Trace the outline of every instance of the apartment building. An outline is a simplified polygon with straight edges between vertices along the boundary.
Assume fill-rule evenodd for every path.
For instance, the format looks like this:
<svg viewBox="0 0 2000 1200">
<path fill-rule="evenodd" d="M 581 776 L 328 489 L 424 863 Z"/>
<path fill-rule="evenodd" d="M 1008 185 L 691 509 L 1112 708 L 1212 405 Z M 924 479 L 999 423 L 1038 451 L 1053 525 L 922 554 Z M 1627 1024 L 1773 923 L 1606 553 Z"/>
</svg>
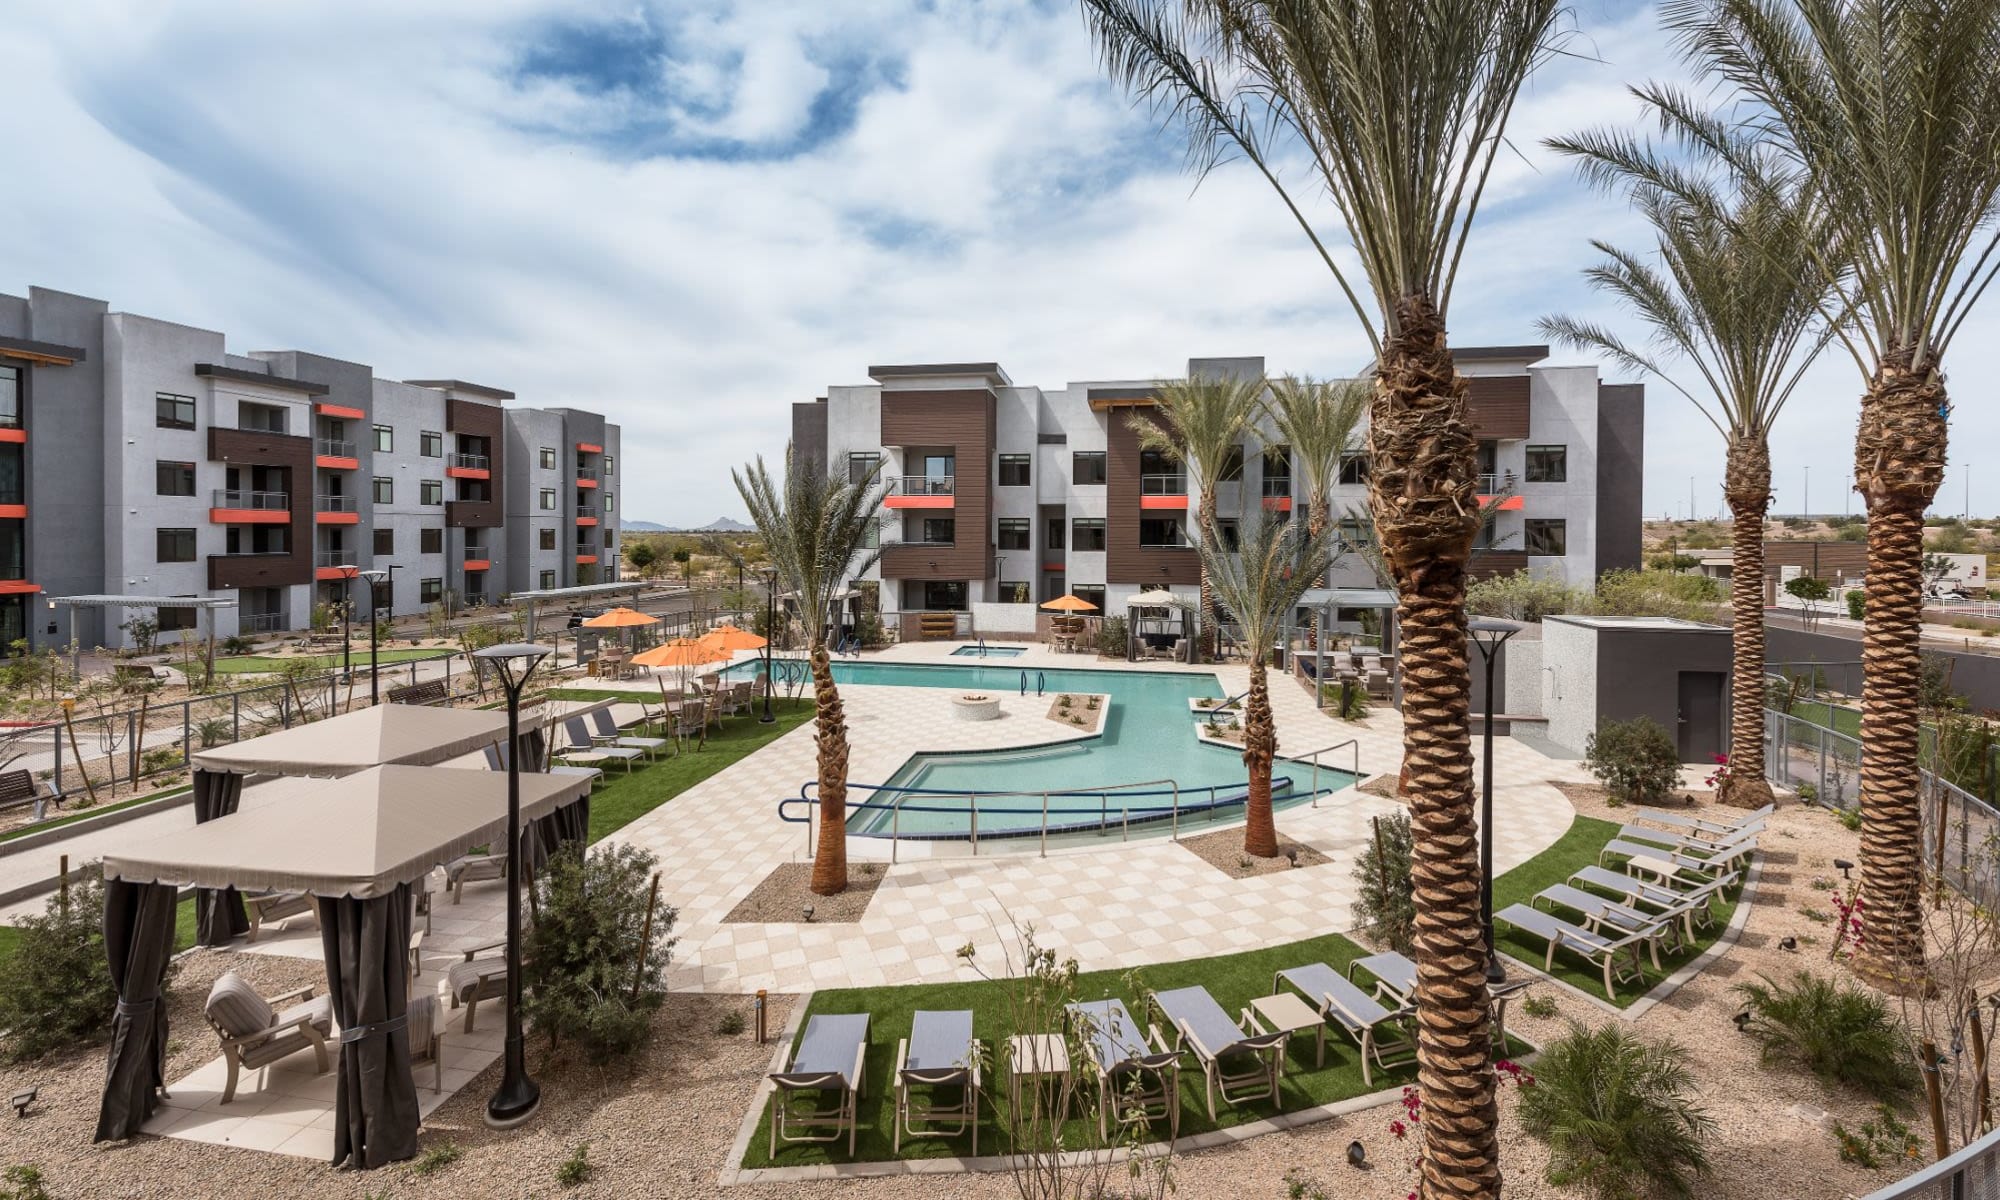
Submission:
<svg viewBox="0 0 2000 1200">
<path fill-rule="evenodd" d="M 36 287 L 25 297 L 0 296 L 0 643 L 124 645 L 129 636 L 97 611 L 69 609 L 40 602 L 61 595 L 232 596 L 238 603 L 215 617 L 218 635 L 307 628 L 316 604 L 367 599 L 357 570 L 388 570 L 384 605 L 399 616 L 418 612 L 448 596 L 459 603 L 493 602 L 507 592 L 606 581 L 616 578 L 615 466 L 620 429 L 592 412 L 519 406 L 513 392 L 454 379 L 386 380 L 364 364 L 298 351 L 231 354 L 222 333 L 109 309 L 102 301 Z M 194 609 L 164 608 L 157 614 L 166 640 L 195 625 Z M 528 532 L 529 505 L 546 532 Z"/>
<path fill-rule="evenodd" d="M 1199 579 L 1187 482 L 1171 463 L 1140 447 L 1132 422 L 1155 406 L 1155 384 L 1145 380 L 1073 382 L 1058 390 L 1014 383 L 997 362 L 873 366 L 868 384 L 829 387 L 826 397 L 793 406 L 793 442 L 802 454 L 857 476 L 878 465 L 890 488 L 881 560 L 856 583 L 908 637 L 920 636 L 924 613 L 971 611 L 976 629 L 994 632 L 1029 632 L 1037 604 L 1069 591 L 1115 614 L 1139 591 L 1161 587 L 1193 599 Z M 1495 505 L 1472 561 L 1476 576 L 1520 571 L 1588 584 L 1602 571 L 1640 565 L 1644 387 L 1603 383 L 1593 366 L 1543 366 L 1546 346 L 1505 346 L 1457 350 L 1479 446 L 1482 491 Z M 1298 500 L 1294 459 L 1268 427 L 1243 447 L 1217 497 L 1217 522 L 1226 538 L 1253 507 L 1285 518 Z M 1357 446 L 1332 494 L 1335 513 L 1366 514 L 1366 463 Z M 1189 359 L 1189 375 L 1263 376 L 1262 357 Z M 1364 563 L 1350 556 L 1334 572 L 1335 583 L 1373 584 Z"/>
</svg>

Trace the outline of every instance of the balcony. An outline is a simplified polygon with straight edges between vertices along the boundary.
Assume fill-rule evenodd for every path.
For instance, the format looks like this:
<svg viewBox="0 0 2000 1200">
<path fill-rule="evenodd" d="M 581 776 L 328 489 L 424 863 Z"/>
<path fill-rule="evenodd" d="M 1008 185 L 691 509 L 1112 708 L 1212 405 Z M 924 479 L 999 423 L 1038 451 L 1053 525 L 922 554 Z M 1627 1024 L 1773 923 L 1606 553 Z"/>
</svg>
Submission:
<svg viewBox="0 0 2000 1200">
<path fill-rule="evenodd" d="M 324 525 L 350 525 L 358 523 L 358 504 L 356 496 L 323 494 L 315 497 L 315 522 Z"/>
<path fill-rule="evenodd" d="M 262 491 L 218 489 L 212 492 L 210 519 L 214 524 L 288 524 L 292 518 L 289 509 L 289 494 L 282 491 Z"/>
<path fill-rule="evenodd" d="M 1177 528 L 1170 533 L 1150 537 L 1142 530 L 1137 545 L 1142 549 L 1189 549 L 1191 545 L 1184 532 Z"/>
<path fill-rule="evenodd" d="M 447 477 L 461 479 L 491 479 L 490 460 L 486 455 L 454 453 L 448 456 L 446 470 Z"/>
<path fill-rule="evenodd" d="M 347 549 L 319 550 L 315 556 L 315 579 L 320 581 L 345 579 L 351 577 L 358 569 L 358 552 Z"/>
<path fill-rule="evenodd" d="M 1140 477 L 1140 507 L 1145 510 L 1184 510 L 1188 509 L 1187 478 L 1184 473 L 1160 473 L 1156 474 L 1145 474 Z"/>
<path fill-rule="evenodd" d="M 483 572 L 491 569 L 491 561 L 484 547 L 466 547 L 463 568 L 465 572 Z"/>
<path fill-rule="evenodd" d="M 358 470 L 359 463 L 355 443 L 350 441 L 321 438 L 314 441 L 315 463 L 319 468 L 333 470 Z"/>
<path fill-rule="evenodd" d="M 289 627 L 287 613 L 239 613 L 239 630 L 244 633 L 270 633 L 286 631 Z"/>
<path fill-rule="evenodd" d="M 955 476 L 925 476 L 919 475 L 891 478 L 889 491 L 884 501 L 884 506 L 891 509 L 951 509 L 955 507 Z"/>
<path fill-rule="evenodd" d="M 590 505 L 578 504 L 575 510 L 575 524 L 580 527 L 593 527 L 598 525 L 600 519 L 598 509 Z"/>
<path fill-rule="evenodd" d="M 1520 511 L 1524 506 L 1524 497 L 1518 494 L 1509 494 L 1519 484 L 1519 478 L 1511 471 L 1501 473 L 1482 473 L 1475 478 L 1480 504 L 1495 511 Z"/>
<path fill-rule="evenodd" d="M 1288 476 L 1266 477 L 1261 480 L 1262 507 L 1267 510 L 1289 512 L 1292 508 L 1292 477 Z"/>
</svg>

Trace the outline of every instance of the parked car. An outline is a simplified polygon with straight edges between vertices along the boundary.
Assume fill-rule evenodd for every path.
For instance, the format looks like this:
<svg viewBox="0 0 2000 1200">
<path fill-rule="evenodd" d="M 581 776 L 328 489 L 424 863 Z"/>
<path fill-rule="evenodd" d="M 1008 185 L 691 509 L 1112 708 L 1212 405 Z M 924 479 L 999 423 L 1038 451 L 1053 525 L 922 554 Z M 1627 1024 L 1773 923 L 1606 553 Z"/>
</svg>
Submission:
<svg viewBox="0 0 2000 1200">
<path fill-rule="evenodd" d="M 1968 600 L 1969 596 L 1958 588 L 1944 588 L 1934 589 L 1931 594 L 1933 599 L 1954 602 L 1960 602 Z"/>
</svg>

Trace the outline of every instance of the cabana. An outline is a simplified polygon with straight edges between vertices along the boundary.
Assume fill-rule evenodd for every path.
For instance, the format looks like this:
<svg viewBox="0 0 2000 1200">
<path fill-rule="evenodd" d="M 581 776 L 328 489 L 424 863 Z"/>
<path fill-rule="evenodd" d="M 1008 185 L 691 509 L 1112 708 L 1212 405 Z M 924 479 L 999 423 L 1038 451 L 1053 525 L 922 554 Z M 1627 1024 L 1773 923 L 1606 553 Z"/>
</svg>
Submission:
<svg viewBox="0 0 2000 1200">
<path fill-rule="evenodd" d="M 411 1066 L 407 1021 L 413 883 L 456 857 L 506 837 L 508 778 L 501 772 L 391 765 L 332 780 L 283 804 L 254 808 L 104 858 L 106 946 L 118 999 L 96 1141 L 126 1139 L 155 1112 L 163 1079 L 167 1024 L 161 991 L 172 948 L 176 888 L 265 888 L 307 893 L 316 899 L 334 1019 L 339 1028 L 333 1163 L 368 1168 L 415 1156 L 420 1115 Z M 522 822 L 552 819 L 588 794 L 588 779 L 525 773 L 519 778 Z"/>
<path fill-rule="evenodd" d="M 1326 636 L 1337 629 L 1339 613 L 1343 611 L 1372 611 L 1379 614 L 1381 627 L 1379 654 L 1393 663 L 1398 645 L 1398 632 L 1396 616 L 1398 601 L 1393 591 L 1382 588 L 1325 587 L 1308 589 L 1302 596 L 1297 607 L 1302 610 L 1316 610 L 1322 635 L 1313 647 L 1310 672 L 1313 681 L 1328 682 Z M 1392 670 L 1390 676 L 1393 704 L 1400 709 L 1401 697 L 1401 672 Z M 1285 643 L 1289 647 L 1292 641 L 1292 626 L 1285 630 Z M 1315 687 L 1315 703 L 1325 704 Z"/>
<path fill-rule="evenodd" d="M 196 753 L 191 764 L 196 823 L 200 824 L 238 811 L 244 778 L 252 774 L 335 779 L 386 764 L 432 766 L 504 741 L 508 722 L 504 711 L 479 711 L 390 704 L 372 707 Z M 197 941 L 205 946 L 225 945 L 250 927 L 241 899 L 233 891 L 217 893 L 204 889 L 197 892 Z M 540 732 L 523 736 L 533 752 L 522 762 L 540 762 Z"/>
<path fill-rule="evenodd" d="M 1193 614 L 1198 606 L 1164 589 L 1155 588 L 1136 593 L 1127 601 L 1128 627 L 1127 661 L 1135 661 L 1142 647 L 1147 648 L 1146 657 L 1154 657 L 1154 640 L 1161 640 L 1171 649 L 1168 656 L 1181 661 L 1192 661 L 1195 630 Z"/>
</svg>

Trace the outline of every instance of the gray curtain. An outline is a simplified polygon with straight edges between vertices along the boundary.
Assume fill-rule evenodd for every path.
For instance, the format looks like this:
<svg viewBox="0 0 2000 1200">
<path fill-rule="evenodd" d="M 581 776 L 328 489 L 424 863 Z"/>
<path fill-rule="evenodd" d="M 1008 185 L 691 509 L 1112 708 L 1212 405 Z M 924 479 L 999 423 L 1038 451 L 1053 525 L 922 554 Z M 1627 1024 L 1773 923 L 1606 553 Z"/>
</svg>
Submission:
<svg viewBox="0 0 2000 1200">
<path fill-rule="evenodd" d="M 104 932 L 110 977 L 118 995 L 108 1055 L 107 1074 L 94 1141 L 121 1140 L 131 1137 L 156 1109 L 160 1090 L 164 1087 L 164 1059 L 167 1034 L 167 1012 L 162 993 L 166 972 L 172 955 L 177 901 L 173 886 L 112 880 L 106 883 Z"/>
<path fill-rule="evenodd" d="M 519 760 L 524 771 L 538 772 L 546 770 L 546 741 L 542 730 L 538 726 L 519 734 L 518 743 Z"/>
<path fill-rule="evenodd" d="M 407 1018 L 409 981 L 408 944 L 411 931 L 413 898 L 409 885 L 400 885 L 390 894 L 370 899 L 318 898 L 318 914 L 334 1017 L 341 1028 L 336 1090 L 334 1164 L 367 1169 L 415 1156 L 420 1116 L 411 1066 Z"/>
<path fill-rule="evenodd" d="M 574 801 L 528 823 L 522 834 L 524 857 L 532 872 L 539 874 L 551 856 L 566 843 L 572 843 L 581 848 L 587 846 L 589 823 L 589 797 L 587 793 Z"/>
<path fill-rule="evenodd" d="M 216 890 L 203 888 L 195 890 L 198 943 L 207 946 L 224 946 L 249 929 L 247 914 L 241 897 L 234 888 Z M 226 772 L 214 772 L 197 769 L 193 774 L 193 791 L 196 823 L 200 824 L 236 812 L 239 805 L 243 783 L 242 775 Z"/>
</svg>

